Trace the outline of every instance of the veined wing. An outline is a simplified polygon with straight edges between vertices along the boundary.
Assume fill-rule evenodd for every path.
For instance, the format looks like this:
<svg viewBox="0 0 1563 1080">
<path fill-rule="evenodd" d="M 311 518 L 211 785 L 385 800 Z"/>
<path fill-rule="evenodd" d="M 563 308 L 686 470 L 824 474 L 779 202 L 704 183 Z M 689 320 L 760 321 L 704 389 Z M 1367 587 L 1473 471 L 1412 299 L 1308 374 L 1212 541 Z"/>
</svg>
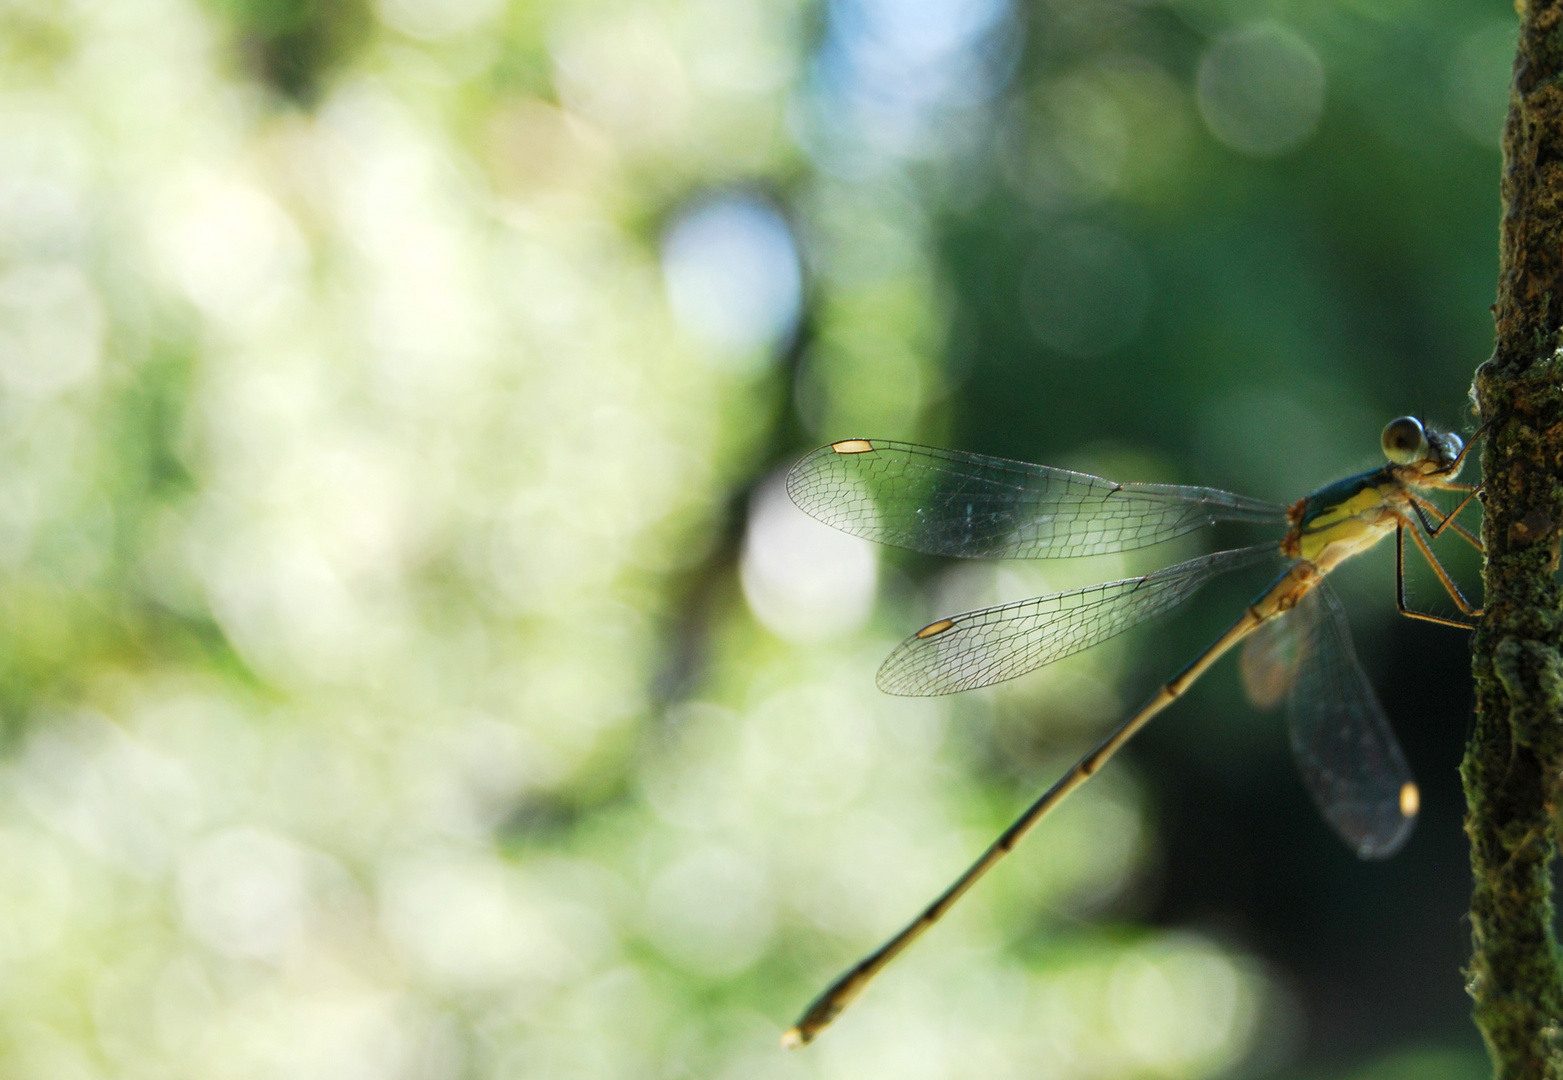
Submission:
<svg viewBox="0 0 1563 1080">
<path fill-rule="evenodd" d="M 1408 766 L 1371 685 L 1356 658 L 1344 609 L 1327 581 L 1319 584 L 1282 618 L 1297 636 L 1295 670 L 1289 701 L 1291 744 L 1304 782 L 1325 819 L 1360 857 L 1374 859 L 1392 856 L 1409 837 L 1419 808 L 1419 796 Z"/>
<path fill-rule="evenodd" d="M 1289 698 L 1294 683 L 1299 656 L 1300 636 L 1296 631 L 1298 622 L 1288 613 L 1264 622 L 1244 640 L 1239 662 L 1241 680 L 1250 703 L 1263 710 L 1271 710 Z"/>
<path fill-rule="evenodd" d="M 1285 507 L 1210 488 L 1114 482 L 1083 473 L 974 454 L 887 440 L 851 439 L 821 447 L 800 460 L 787 475 L 787 490 L 796 504 L 808 514 L 849 534 L 929 554 L 973 558 L 1052 558 L 1075 557 L 1149 546 L 1221 520 L 1286 525 Z"/>
<path fill-rule="evenodd" d="M 876 682 L 887 693 L 912 696 L 940 695 L 985 686 L 1010 679 L 1104 641 L 1183 602 L 1214 577 L 1278 556 L 1275 545 L 1263 545 L 1209 554 L 1145 575 L 972 611 L 936 621 L 898 645 L 879 670 Z"/>
</svg>

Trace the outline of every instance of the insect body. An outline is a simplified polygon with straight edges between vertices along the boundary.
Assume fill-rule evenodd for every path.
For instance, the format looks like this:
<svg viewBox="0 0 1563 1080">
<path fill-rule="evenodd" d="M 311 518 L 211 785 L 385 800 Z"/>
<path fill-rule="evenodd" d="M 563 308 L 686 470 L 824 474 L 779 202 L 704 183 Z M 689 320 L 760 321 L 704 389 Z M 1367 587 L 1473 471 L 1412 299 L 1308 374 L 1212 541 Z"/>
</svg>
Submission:
<svg viewBox="0 0 1563 1080">
<path fill-rule="evenodd" d="M 1456 482 L 1468 450 L 1460 438 L 1408 416 L 1391 420 L 1382 433 L 1385 466 L 1326 486 L 1287 508 L 1210 488 L 1117 483 L 1077 472 L 887 440 L 850 439 L 819 448 L 797 463 L 787 477 L 788 492 L 805 512 L 850 534 L 931 554 L 973 558 L 1060 558 L 1138 549 L 1223 520 L 1288 526 L 1281 542 L 1218 552 L 1135 577 L 958 614 L 930 623 L 896 647 L 877 674 L 880 688 L 895 694 L 934 695 L 991 685 L 1082 650 L 1178 605 L 1214 577 L 1282 555 L 1290 564 L 1230 627 L 1025 810 L 956 881 L 905 928 L 843 975 L 817 999 L 783 1038 L 789 1046 L 809 1043 L 894 958 L 941 917 L 1040 820 L 1231 648 L 1246 639 L 1244 680 L 1270 685 L 1270 697 L 1289 696 L 1290 740 L 1305 783 L 1328 824 L 1363 858 L 1387 857 L 1406 842 L 1421 798 L 1378 700 L 1356 660 L 1342 606 L 1326 579 L 1339 564 L 1395 534 L 1397 549 L 1397 603 L 1403 615 L 1467 629 L 1481 613 L 1466 600 L 1429 545 L 1448 529 L 1480 550 L 1480 540 L 1455 520 L 1478 490 Z M 1410 610 L 1405 601 L 1404 559 L 1408 535 L 1432 567 L 1464 618 L 1451 618 Z M 1446 515 L 1427 496 L 1436 489 L 1463 492 L 1464 501 Z"/>
</svg>

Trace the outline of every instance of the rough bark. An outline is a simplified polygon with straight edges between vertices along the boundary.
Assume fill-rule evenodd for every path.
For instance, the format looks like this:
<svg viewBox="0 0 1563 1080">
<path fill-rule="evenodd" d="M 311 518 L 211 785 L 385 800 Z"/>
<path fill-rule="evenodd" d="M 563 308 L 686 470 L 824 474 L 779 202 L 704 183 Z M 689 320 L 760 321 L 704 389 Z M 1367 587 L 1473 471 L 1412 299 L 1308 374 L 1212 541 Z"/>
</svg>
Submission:
<svg viewBox="0 0 1563 1080">
<path fill-rule="evenodd" d="M 1558 836 L 1557 804 L 1563 770 L 1563 659 L 1560 655 L 1559 587 L 1556 580 L 1563 492 L 1563 256 L 1563 0 L 1520 3 L 1520 36 L 1504 136 L 1499 280 L 1494 355 L 1478 369 L 1472 393 L 1486 434 L 1483 450 L 1486 613 L 1473 640 L 1477 722 L 1462 766 L 1474 879 L 1471 920 L 1474 953 L 1467 976 L 1475 1014 L 1500 1078 L 1563 1078 L 1563 986 L 1554 923 L 1549 869 Z"/>
</svg>

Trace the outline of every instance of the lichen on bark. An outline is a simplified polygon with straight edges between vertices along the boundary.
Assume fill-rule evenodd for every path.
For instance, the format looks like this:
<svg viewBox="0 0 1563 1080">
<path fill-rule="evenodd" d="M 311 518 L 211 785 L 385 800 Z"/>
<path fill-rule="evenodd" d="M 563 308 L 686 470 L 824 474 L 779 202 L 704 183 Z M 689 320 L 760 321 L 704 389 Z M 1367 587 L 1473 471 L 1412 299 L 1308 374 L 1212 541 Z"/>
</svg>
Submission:
<svg viewBox="0 0 1563 1080">
<path fill-rule="evenodd" d="M 1563 657 L 1560 653 L 1560 590 L 1555 579 L 1563 514 L 1563 227 L 1563 0 L 1519 4 L 1520 33 L 1503 142 L 1502 209 L 1495 348 L 1476 376 L 1472 394 L 1486 435 L 1482 452 L 1486 612 L 1472 641 L 1477 719 L 1462 767 L 1474 880 L 1471 914 L 1473 953 L 1467 977 L 1475 1015 L 1500 1078 L 1563 1078 L 1563 982 L 1554 927 L 1549 867 L 1558 842 L 1558 799 L 1563 781 Z"/>
</svg>

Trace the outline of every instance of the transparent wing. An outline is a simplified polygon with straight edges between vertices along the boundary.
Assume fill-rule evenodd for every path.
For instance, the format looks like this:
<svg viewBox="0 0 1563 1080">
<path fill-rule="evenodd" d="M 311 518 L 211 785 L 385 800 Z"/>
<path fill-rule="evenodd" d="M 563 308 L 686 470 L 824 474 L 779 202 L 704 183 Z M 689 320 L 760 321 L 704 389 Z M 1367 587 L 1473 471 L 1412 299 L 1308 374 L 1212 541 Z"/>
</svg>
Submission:
<svg viewBox="0 0 1563 1080">
<path fill-rule="evenodd" d="M 1241 680 L 1250 703 L 1263 710 L 1273 709 L 1287 699 L 1293 684 L 1298 656 L 1298 635 L 1295 631 L 1297 624 L 1288 614 L 1264 622 L 1244 640 L 1239 662 Z"/>
<path fill-rule="evenodd" d="M 1216 576 L 1278 556 L 1272 544 L 1209 554 L 1145 575 L 968 612 L 932 623 L 897 646 L 878 671 L 877 685 L 888 693 L 912 696 L 940 695 L 985 686 L 1010 679 L 1099 643 L 1178 605 Z"/>
<path fill-rule="evenodd" d="M 1061 558 L 1132 549 L 1155 544 L 1220 520 L 1285 525 L 1286 508 L 1214 489 L 1153 484 L 1120 484 L 1091 475 L 998 458 L 886 440 L 852 439 L 819 448 L 800 460 L 787 475 L 787 490 L 796 504 L 812 517 L 853 535 L 930 554 L 974 558 Z"/>
<path fill-rule="evenodd" d="M 1420 798 L 1407 764 L 1375 694 L 1356 658 L 1344 609 L 1329 583 L 1321 582 L 1284 619 L 1297 636 L 1296 663 L 1289 704 L 1291 745 L 1304 781 L 1325 819 L 1361 858 L 1388 858 L 1404 844 L 1414 824 Z"/>
</svg>

